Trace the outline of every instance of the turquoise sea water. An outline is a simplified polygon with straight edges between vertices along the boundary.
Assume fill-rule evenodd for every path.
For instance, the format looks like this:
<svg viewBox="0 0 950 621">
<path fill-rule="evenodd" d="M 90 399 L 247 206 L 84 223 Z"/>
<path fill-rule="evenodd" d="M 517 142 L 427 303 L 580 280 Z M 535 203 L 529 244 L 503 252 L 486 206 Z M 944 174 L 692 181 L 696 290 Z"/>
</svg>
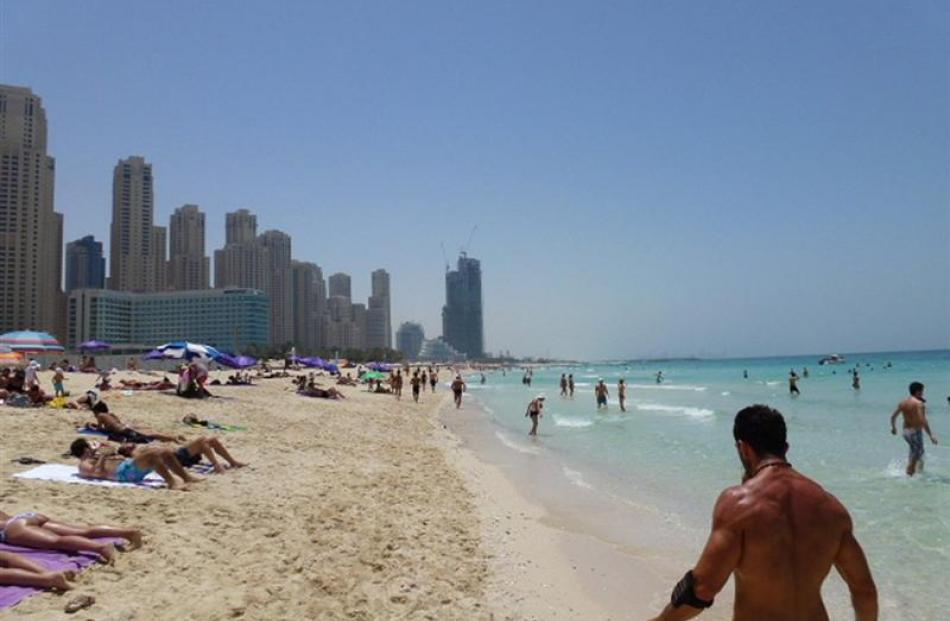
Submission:
<svg viewBox="0 0 950 621">
<path fill-rule="evenodd" d="M 819 367 L 818 356 L 738 360 L 632 363 L 628 365 L 590 365 L 536 369 L 531 388 L 522 385 L 520 369 L 489 374 L 483 386 L 470 376 L 470 395 L 488 411 L 488 423 L 503 450 L 547 457 L 544 476 L 558 476 L 579 490 L 619 503 L 650 507 L 664 519 L 671 541 L 699 553 L 708 528 L 710 510 L 720 490 L 739 481 L 741 473 L 731 434 L 733 415 L 746 404 L 765 403 L 783 412 L 788 425 L 791 463 L 840 498 L 852 513 L 858 537 L 867 553 L 880 589 L 883 619 L 922 620 L 950 618 L 950 414 L 950 351 L 910 353 L 846 354 L 847 364 Z M 943 444 L 935 446 L 926 440 L 926 471 L 911 480 L 904 475 L 908 447 L 901 437 L 890 435 L 889 416 L 914 380 L 925 383 L 930 425 Z M 539 439 L 528 439 L 529 420 L 523 416 L 529 399 L 542 392 L 547 398 Z M 836 618 L 848 618 L 846 596 L 840 584 L 829 587 L 829 607 Z M 602 376 L 612 393 L 608 411 L 597 412 L 592 386 Z M 573 401 L 559 397 L 559 375 L 572 371 L 577 387 Z M 792 367 L 800 374 L 807 366 L 811 377 L 799 381 L 801 396 L 791 397 L 786 378 Z M 628 412 L 621 413 L 616 401 L 616 381 L 623 376 L 628 384 Z M 848 370 L 859 364 L 863 388 L 853 391 Z M 666 381 L 656 385 L 655 374 L 662 369 Z"/>
</svg>

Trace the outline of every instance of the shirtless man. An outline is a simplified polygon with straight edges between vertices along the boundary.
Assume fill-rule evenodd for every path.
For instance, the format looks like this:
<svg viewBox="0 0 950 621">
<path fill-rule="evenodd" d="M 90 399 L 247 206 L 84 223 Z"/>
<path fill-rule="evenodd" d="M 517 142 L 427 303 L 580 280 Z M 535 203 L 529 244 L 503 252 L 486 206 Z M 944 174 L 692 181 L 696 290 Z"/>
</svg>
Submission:
<svg viewBox="0 0 950 621">
<path fill-rule="evenodd" d="M 895 424 L 898 415 L 903 415 L 903 436 L 909 445 L 909 458 L 906 473 L 912 477 L 918 470 L 923 468 L 924 445 L 923 440 L 923 431 L 926 431 L 932 442 L 935 446 L 939 442 L 931 431 L 926 416 L 925 400 L 923 396 L 924 384 L 915 381 L 909 385 L 910 396 L 899 403 L 891 416 L 891 433 L 896 435 L 897 431 Z"/>
<path fill-rule="evenodd" d="M 568 382 L 569 398 L 573 399 L 575 388 L 575 383 L 574 379 L 573 374 L 568 374 Z"/>
<path fill-rule="evenodd" d="M 796 396 L 800 395 L 800 391 L 797 384 L 799 377 L 792 369 L 789 374 L 788 380 L 789 386 L 789 392 L 790 396 Z"/>
<path fill-rule="evenodd" d="M 675 621 L 691 619 L 713 604 L 713 599 L 733 574 L 735 579 L 734 621 L 827 621 L 828 617 L 821 596 L 821 585 L 833 565 L 848 586 L 856 621 L 877 621 L 878 611 L 876 587 L 864 554 L 853 533 L 851 518 L 843 505 L 816 483 L 795 471 L 785 459 L 787 449 L 785 421 L 780 413 L 764 405 L 752 405 L 736 414 L 733 431 L 739 457 L 745 471 L 742 484 L 725 490 L 720 496 L 713 511 L 712 532 L 697 563 L 674 588 L 670 603 L 655 621 Z"/>
<path fill-rule="evenodd" d="M 457 409 L 461 408 L 462 400 L 462 396 L 466 386 L 466 384 L 459 373 L 451 384 L 451 388 L 453 392 L 454 400 Z"/>
<path fill-rule="evenodd" d="M 79 472 L 81 477 L 110 480 L 126 483 L 140 483 L 153 471 L 158 472 L 171 490 L 188 490 L 187 484 L 203 480 L 188 473 L 176 458 L 174 449 L 163 446 L 135 445 L 128 457 L 121 455 L 115 447 L 88 442 L 83 437 L 73 442 L 69 451 L 80 459 Z M 180 484 L 174 475 L 183 480 Z"/>
<path fill-rule="evenodd" d="M 107 434 L 110 439 L 123 442 L 144 443 L 154 440 L 173 442 L 181 442 L 185 436 L 174 436 L 157 432 L 150 429 L 130 426 L 125 424 L 114 414 L 109 411 L 104 401 L 96 400 L 89 392 L 84 399 L 89 399 L 92 404 L 91 408 L 96 419 L 96 424 L 86 426 Z"/>
<path fill-rule="evenodd" d="M 597 384 L 595 387 L 595 394 L 597 406 L 598 409 L 607 408 L 607 399 L 609 395 L 608 389 L 603 379 L 599 379 Z"/>
<path fill-rule="evenodd" d="M 410 380 L 412 395 L 413 400 L 417 403 L 419 402 L 420 391 L 420 387 L 424 385 L 417 370 L 412 376 Z"/>
<path fill-rule="evenodd" d="M 567 396 L 568 388 L 568 384 L 566 374 L 562 374 L 560 380 L 560 396 L 565 397 Z"/>
</svg>

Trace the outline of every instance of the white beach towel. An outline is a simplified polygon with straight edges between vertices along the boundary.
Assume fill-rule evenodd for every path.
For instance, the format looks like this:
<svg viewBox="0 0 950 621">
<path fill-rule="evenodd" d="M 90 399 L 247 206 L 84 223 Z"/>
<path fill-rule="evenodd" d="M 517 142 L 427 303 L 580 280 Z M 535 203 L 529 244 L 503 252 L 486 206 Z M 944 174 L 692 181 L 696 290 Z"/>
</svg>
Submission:
<svg viewBox="0 0 950 621">
<path fill-rule="evenodd" d="M 166 487 L 164 481 L 156 472 L 149 473 L 141 483 L 124 483 L 107 480 L 82 478 L 79 474 L 77 466 L 64 464 L 43 464 L 27 471 L 14 474 L 16 478 L 50 481 L 64 483 L 82 484 L 111 487 L 149 488 L 153 489 Z M 206 474 L 212 470 L 211 466 L 207 464 L 202 464 L 190 469 L 195 472 Z"/>
</svg>

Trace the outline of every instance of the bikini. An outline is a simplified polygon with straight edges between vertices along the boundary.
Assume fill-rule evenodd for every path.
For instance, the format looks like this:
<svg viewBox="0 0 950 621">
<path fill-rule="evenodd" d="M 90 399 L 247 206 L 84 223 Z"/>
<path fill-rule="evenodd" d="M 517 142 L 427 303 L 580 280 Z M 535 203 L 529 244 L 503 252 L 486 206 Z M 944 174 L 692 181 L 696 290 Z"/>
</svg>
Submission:
<svg viewBox="0 0 950 621">
<path fill-rule="evenodd" d="M 15 515 L 7 520 L 0 531 L 0 543 L 4 543 L 7 539 L 7 535 L 6 531 L 9 526 L 18 521 L 24 521 L 38 518 L 40 514 L 36 512 L 24 512 Z"/>
</svg>

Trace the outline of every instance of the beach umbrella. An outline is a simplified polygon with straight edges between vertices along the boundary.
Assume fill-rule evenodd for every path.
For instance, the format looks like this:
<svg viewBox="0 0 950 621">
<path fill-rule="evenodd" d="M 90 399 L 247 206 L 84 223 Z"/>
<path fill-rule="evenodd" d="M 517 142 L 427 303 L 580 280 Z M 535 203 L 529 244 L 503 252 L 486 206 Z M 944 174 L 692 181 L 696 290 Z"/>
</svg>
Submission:
<svg viewBox="0 0 950 621">
<path fill-rule="evenodd" d="M 221 354 L 215 361 L 222 365 L 236 369 L 242 369 L 254 366 L 258 363 L 258 360 L 249 356 L 234 356 L 225 354 Z"/>
<path fill-rule="evenodd" d="M 218 350 L 208 345 L 201 344 L 184 341 L 177 341 L 164 344 L 153 350 L 162 353 L 162 358 L 171 359 L 182 359 L 191 360 L 195 358 L 209 359 L 214 360 L 222 355 Z"/>
<path fill-rule="evenodd" d="M 101 341 L 94 340 L 90 340 L 79 344 L 80 351 L 100 352 L 111 349 L 111 345 L 105 342 Z"/>
<path fill-rule="evenodd" d="M 46 332 L 30 331 L 18 331 L 6 333 L 0 336 L 0 345 L 7 345 L 11 350 L 24 353 L 34 353 L 63 352 L 64 348 L 53 336 Z"/>
<path fill-rule="evenodd" d="M 142 356 L 143 359 L 150 360 L 164 359 L 165 357 L 163 353 L 157 349 L 153 349 Z"/>
<path fill-rule="evenodd" d="M 371 362 L 366 366 L 371 370 L 379 372 L 385 372 L 387 373 L 393 370 L 393 365 L 385 363 L 375 362 Z"/>
<path fill-rule="evenodd" d="M 298 358 L 297 361 L 298 362 L 306 367 L 311 368 L 321 368 L 325 365 L 325 361 L 321 358 L 317 357 L 305 357 L 303 358 Z"/>
<path fill-rule="evenodd" d="M 0 367 L 16 366 L 20 366 L 24 364 L 26 360 L 24 355 L 22 353 L 10 351 L 0 352 Z"/>
<path fill-rule="evenodd" d="M 370 371 L 365 373 L 361 377 L 361 379 L 368 380 L 382 379 L 386 379 L 389 377 L 387 374 L 377 371 Z"/>
</svg>

